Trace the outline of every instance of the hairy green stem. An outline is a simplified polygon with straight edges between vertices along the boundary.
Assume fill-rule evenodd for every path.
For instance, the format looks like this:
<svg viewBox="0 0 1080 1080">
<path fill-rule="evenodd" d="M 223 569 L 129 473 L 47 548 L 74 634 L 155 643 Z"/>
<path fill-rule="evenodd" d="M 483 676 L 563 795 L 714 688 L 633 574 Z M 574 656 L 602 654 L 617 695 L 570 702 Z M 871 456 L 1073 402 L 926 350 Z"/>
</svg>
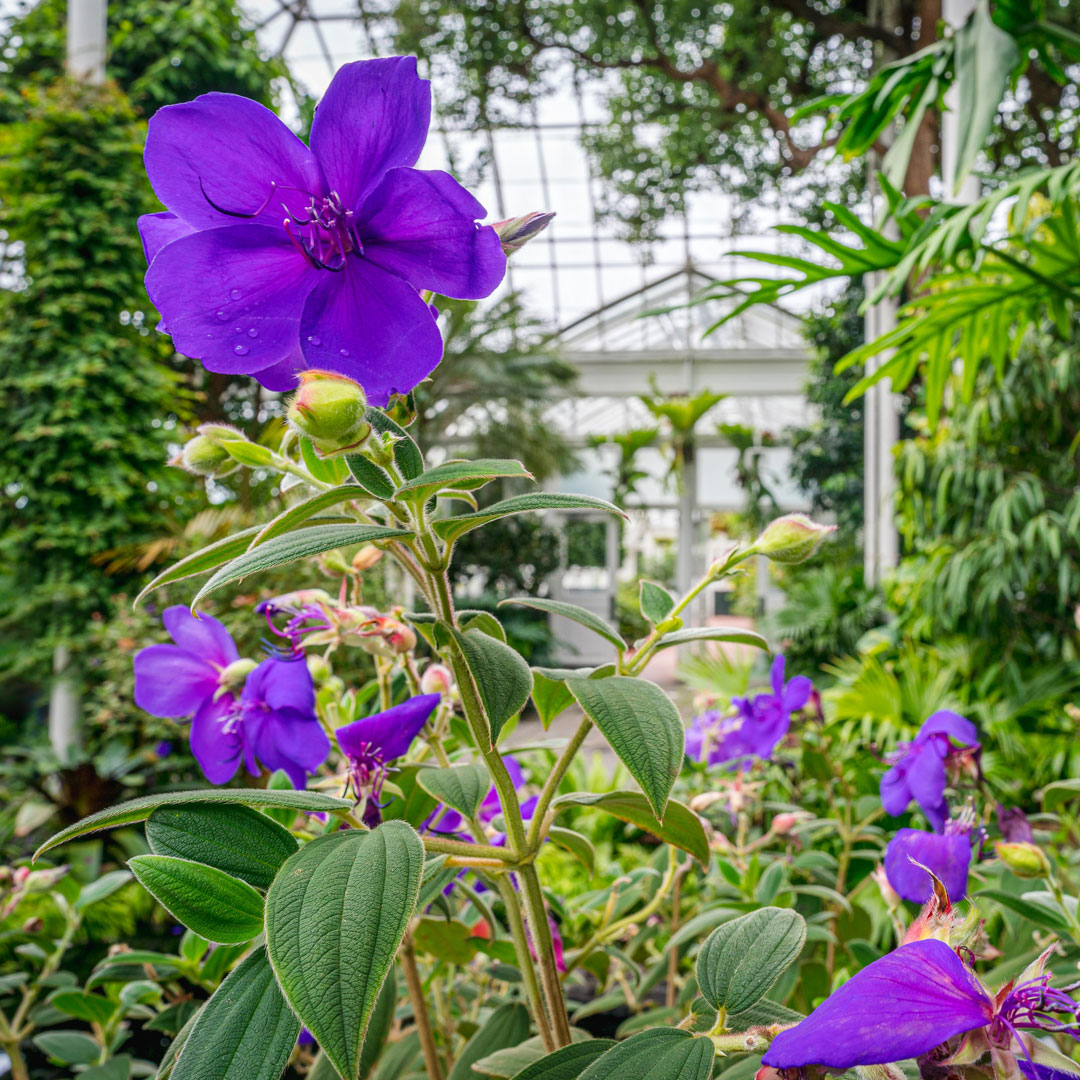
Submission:
<svg viewBox="0 0 1080 1080">
<path fill-rule="evenodd" d="M 407 935 L 399 953 L 404 974 L 409 998 L 424 1058 L 427 1075 L 431 1080 L 442 1080 L 443 1073 L 428 1012 L 411 937 Z"/>
<path fill-rule="evenodd" d="M 586 715 L 563 751 L 545 782 L 539 796 L 536 808 L 533 815 L 527 840 L 527 851 L 536 852 L 543 840 L 544 823 L 548 809 L 574 757 L 584 742 L 592 725 L 591 719 Z"/>
<path fill-rule="evenodd" d="M 561 987 L 561 983 L 554 952 L 554 946 L 539 878 L 534 864 L 530 863 L 521 867 L 518 874 L 523 886 L 526 914 L 536 950 L 540 975 L 554 1036 L 557 1046 L 569 1045 L 571 1039 L 569 1022 Z"/>
</svg>

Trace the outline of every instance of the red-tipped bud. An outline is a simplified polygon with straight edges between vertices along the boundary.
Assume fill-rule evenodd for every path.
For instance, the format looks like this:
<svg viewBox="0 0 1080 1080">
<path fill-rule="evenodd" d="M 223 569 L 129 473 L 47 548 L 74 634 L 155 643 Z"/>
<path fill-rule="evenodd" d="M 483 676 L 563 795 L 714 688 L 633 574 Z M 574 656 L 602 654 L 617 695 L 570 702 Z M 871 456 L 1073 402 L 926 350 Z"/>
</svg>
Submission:
<svg viewBox="0 0 1080 1080">
<path fill-rule="evenodd" d="M 503 252 L 508 255 L 518 250 L 545 229 L 555 217 L 555 212 L 534 212 L 496 223 L 493 226 L 501 241 Z"/>
<path fill-rule="evenodd" d="M 437 693 L 448 694 L 453 687 L 453 678 L 449 669 L 442 664 L 431 664 L 424 670 L 420 683 L 420 687 L 423 694 Z"/>
<path fill-rule="evenodd" d="M 289 425 L 301 435 L 309 438 L 321 454 L 328 455 L 353 449 L 365 441 L 372 429 L 365 418 L 367 403 L 363 388 L 352 380 L 334 373 L 319 371 L 310 371 L 300 374 L 300 387 L 291 399 L 287 414 Z"/>
</svg>

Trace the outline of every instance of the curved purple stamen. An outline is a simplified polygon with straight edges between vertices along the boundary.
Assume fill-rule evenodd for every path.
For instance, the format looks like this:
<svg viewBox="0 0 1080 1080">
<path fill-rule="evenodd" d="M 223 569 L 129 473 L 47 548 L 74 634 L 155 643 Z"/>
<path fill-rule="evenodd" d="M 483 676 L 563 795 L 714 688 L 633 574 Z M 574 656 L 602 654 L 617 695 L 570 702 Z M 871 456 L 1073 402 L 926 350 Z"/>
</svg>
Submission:
<svg viewBox="0 0 1080 1080">
<path fill-rule="evenodd" d="M 1066 1023 L 1054 1014 L 1067 1014 L 1075 1021 L 1080 1021 L 1080 1006 L 1067 992 L 1050 987 L 1048 983 L 1051 976 L 1047 974 L 1033 979 L 1014 988 L 1007 996 L 992 1023 L 992 1033 L 996 1032 L 1000 1036 L 1003 1027 L 1020 1047 L 1028 1063 L 1035 1069 L 1036 1065 L 1020 1034 L 1020 1029 L 1025 1029 L 1067 1034 L 1075 1040 L 1080 1042 L 1080 1023 Z"/>
</svg>

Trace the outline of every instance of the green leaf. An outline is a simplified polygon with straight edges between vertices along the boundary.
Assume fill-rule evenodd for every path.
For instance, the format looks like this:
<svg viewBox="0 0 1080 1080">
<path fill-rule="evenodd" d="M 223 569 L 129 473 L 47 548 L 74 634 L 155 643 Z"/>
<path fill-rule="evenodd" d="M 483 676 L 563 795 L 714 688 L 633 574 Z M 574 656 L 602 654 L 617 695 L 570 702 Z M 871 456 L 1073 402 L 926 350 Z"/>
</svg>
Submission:
<svg viewBox="0 0 1080 1080">
<path fill-rule="evenodd" d="M 417 780 L 421 787 L 435 798 L 451 807 L 468 819 L 473 817 L 489 791 L 491 783 L 487 770 L 482 764 L 469 764 L 447 768 L 423 768 L 417 775 Z"/>
<path fill-rule="evenodd" d="M 525 706 L 532 689 L 532 674 L 526 662 L 516 651 L 500 641 L 476 629 L 463 632 L 453 628 L 451 633 L 474 680 L 490 724 L 491 747 L 494 747 L 505 724 Z"/>
<path fill-rule="evenodd" d="M 716 641 L 747 645 L 770 651 L 767 641 L 762 635 L 750 630 L 715 627 L 697 627 L 676 630 L 662 636 L 656 647 L 656 651 L 679 645 L 701 641 Z"/>
<path fill-rule="evenodd" d="M 193 1028 L 198 1016 L 197 1010 L 185 1023 L 166 1050 L 156 1075 L 156 1080 L 168 1080 L 171 1076 L 180 1052 L 183 1048 Z"/>
<path fill-rule="evenodd" d="M 191 602 L 192 611 L 203 597 L 223 586 L 268 569 L 284 565 L 340 547 L 383 541 L 409 535 L 408 530 L 371 525 L 338 525 L 314 526 L 276 537 L 244 553 L 216 571 L 200 589 Z"/>
<path fill-rule="evenodd" d="M 1015 38 L 994 23 L 987 0 L 979 0 L 969 20 L 955 34 L 954 80 L 957 90 L 956 115 L 959 125 L 954 194 L 959 191 L 960 184 L 970 171 L 977 155 L 989 136 L 1013 71 L 1021 61 L 1020 52 Z"/>
<path fill-rule="evenodd" d="M 349 811 L 353 809 L 353 802 L 314 792 L 282 791 L 258 789 L 223 789 L 219 788 L 156 794 L 133 799 L 89 816 L 53 836 L 35 852 L 34 859 L 74 838 L 105 829 L 144 820 L 160 806 L 199 803 L 237 804 L 258 807 L 283 807 L 311 812 Z"/>
<path fill-rule="evenodd" d="M 640 607 L 642 615 L 652 624 L 660 623 L 669 616 L 675 605 L 675 599 L 668 591 L 659 585 L 646 580 L 640 580 Z"/>
<path fill-rule="evenodd" d="M 218 869 L 182 859 L 158 855 L 141 855 L 131 858 L 128 864 L 142 885 L 180 922 L 208 941 L 220 944 L 237 944 L 251 940 L 263 931 L 263 898 L 252 886 Z"/>
<path fill-rule="evenodd" d="M 216 868 L 259 889 L 267 889 L 281 864 L 297 849 L 297 841 L 290 833 L 265 815 L 247 807 L 195 802 L 185 806 L 165 806 L 153 811 L 146 823 L 146 838 L 153 853 L 192 861 Z"/>
<path fill-rule="evenodd" d="M 659 1027 L 650 1029 L 630 1037 L 607 1051 L 588 1066 L 580 1075 L 581 1080 L 683 1080 L 708 1080 L 711 1073 L 715 1052 L 711 1041 L 705 1038 L 697 1038 L 687 1032 L 671 1028 Z"/>
<path fill-rule="evenodd" d="M 295 822 L 297 810 L 286 807 L 282 808 L 264 807 L 259 811 L 286 829 L 290 829 Z M 287 773 L 281 769 L 277 769 L 271 775 L 267 782 L 266 789 L 276 791 L 290 791 L 294 790 L 292 782 Z"/>
<path fill-rule="evenodd" d="M 1070 932 L 1068 923 L 1063 913 L 1054 910 L 1041 903 L 1032 901 L 997 889 L 982 889 L 972 895 L 972 899 L 990 899 L 1028 920 L 1057 934 L 1067 936 Z"/>
<path fill-rule="evenodd" d="M 276 516 L 259 531 L 248 545 L 249 549 L 258 546 L 268 540 L 295 530 L 299 526 L 323 510 L 353 499 L 366 499 L 367 493 L 355 485 L 348 485 L 317 493 L 291 506 Z"/>
<path fill-rule="evenodd" d="M 421 917 L 416 923 L 413 933 L 413 940 L 418 950 L 441 961 L 465 967 L 477 953 L 477 940 L 472 938 L 470 928 L 463 923 L 454 919 Z"/>
<path fill-rule="evenodd" d="M 646 794 L 657 817 L 662 821 L 666 804 L 683 762 L 684 752 L 684 734 L 679 714 L 660 686 L 643 679 L 619 675 L 603 679 L 568 679 L 566 685 L 584 711 L 592 720 Z"/>
<path fill-rule="evenodd" d="M 175 1038 L 193 1016 L 198 1013 L 202 1003 L 191 999 L 185 999 L 164 1009 L 154 1018 L 143 1025 L 144 1030 L 161 1031 Z"/>
<path fill-rule="evenodd" d="M 370 832 L 351 830 L 322 837 L 305 845 L 282 866 L 266 897 L 267 946 L 276 977 L 290 1005 L 311 1032 L 343 1078 L 357 1080 L 364 1037 L 374 1005 L 415 909 L 424 865 L 424 848 L 414 829 L 402 821 L 388 821 Z"/>
<path fill-rule="evenodd" d="M 591 875 L 595 870 L 595 849 L 592 843 L 587 837 L 576 831 L 557 826 L 551 826 L 548 831 L 548 838 L 551 842 L 569 852 L 582 862 Z"/>
<path fill-rule="evenodd" d="M 514 1075 L 514 1080 L 575 1080 L 586 1068 L 603 1054 L 617 1045 L 613 1039 L 592 1039 L 584 1041 L 572 1043 L 542 1057 Z"/>
<path fill-rule="evenodd" d="M 171 1074 L 173 1080 L 278 1080 L 288 1061 L 301 1028 L 300 1022 L 290 1010 L 276 982 L 265 949 L 260 947 L 231 972 L 195 1017 Z"/>
<path fill-rule="evenodd" d="M 645 797 L 641 793 L 632 791 L 617 791 L 609 793 L 578 792 L 558 796 L 552 804 L 556 809 L 572 806 L 592 807 L 601 810 L 652 834 L 665 842 L 688 852 L 704 867 L 708 867 L 710 860 L 708 838 L 700 818 L 681 802 L 669 799 L 663 823 L 658 820 Z"/>
<path fill-rule="evenodd" d="M 372 496 L 383 501 L 392 499 L 394 494 L 394 486 L 390 477 L 383 469 L 376 465 L 361 454 L 353 454 L 345 457 L 350 471 L 356 482 Z"/>
<path fill-rule="evenodd" d="M 124 870 L 116 870 L 105 874 L 82 888 L 74 905 L 76 911 L 84 911 L 87 907 L 108 897 L 128 883 L 131 879 L 131 874 Z"/>
<path fill-rule="evenodd" d="M 111 1058 L 103 1064 L 92 1067 L 78 1074 L 80 1080 L 128 1080 L 131 1074 L 132 1060 L 131 1055 L 122 1054 Z"/>
<path fill-rule="evenodd" d="M 117 1004 L 100 995 L 92 994 L 79 990 L 60 990 L 51 995 L 48 1000 L 49 1004 L 64 1013 L 89 1023 L 106 1024 L 117 1010 Z"/>
<path fill-rule="evenodd" d="M 766 907 L 724 924 L 712 932 L 703 944 L 697 958 L 696 973 L 701 994 L 715 1008 L 737 1013 L 748 1009 L 762 999 L 779 976 L 799 957 L 806 939 L 806 924 L 801 915 L 790 909 Z"/>
<path fill-rule="evenodd" d="M 1042 790 L 1041 795 L 1044 810 L 1048 813 L 1056 813 L 1060 807 L 1075 798 L 1080 797 L 1080 779 L 1068 779 L 1050 783 Z"/>
<path fill-rule="evenodd" d="M 375 1004 L 361 1051 L 359 1072 L 357 1080 L 364 1080 L 371 1072 L 383 1050 L 393 1022 L 397 1001 L 397 983 L 392 971 L 384 982 Z"/>
<path fill-rule="evenodd" d="M 137 606 L 144 598 L 159 587 L 194 576 L 220 566 L 247 550 L 252 537 L 259 533 L 263 526 L 254 526 L 209 545 L 177 562 L 157 576 L 139 592 L 133 603 L 133 607 Z"/>
<path fill-rule="evenodd" d="M 482 1058 L 499 1050 L 518 1045 L 528 1037 L 530 1024 L 528 1013 L 524 1006 L 518 1003 L 509 1003 L 499 1006 L 469 1040 L 458 1056 L 448 1076 L 448 1080 L 471 1080 L 475 1075 L 472 1069 L 473 1064 Z"/>
<path fill-rule="evenodd" d="M 589 629 L 614 645 L 619 653 L 625 652 L 626 645 L 615 629 L 599 616 L 588 610 L 570 603 L 543 598 L 525 596 L 506 599 L 500 602 L 500 606 L 510 604 L 529 607 L 565 617 Z"/>
<path fill-rule="evenodd" d="M 530 492 L 499 501 L 479 511 L 440 519 L 434 522 L 432 528 L 444 541 L 451 542 L 470 531 L 498 519 L 517 514 L 550 510 L 573 511 L 602 511 L 627 516 L 612 503 L 596 497 L 548 492 Z"/>
<path fill-rule="evenodd" d="M 520 462 L 508 459 L 478 459 L 474 460 L 451 460 L 424 472 L 400 486 L 397 493 L 398 497 L 406 497 L 425 500 L 437 492 L 447 489 L 472 490 L 483 486 L 492 480 L 501 477 L 533 478 Z"/>
<path fill-rule="evenodd" d="M 532 698 L 534 707 L 545 730 L 549 728 L 553 720 L 575 702 L 573 696 L 567 688 L 564 680 L 551 679 L 539 669 L 533 668 L 533 683 Z"/>
<path fill-rule="evenodd" d="M 86 1034 L 78 1031 L 61 1030 L 43 1033 L 35 1036 L 32 1041 L 36 1047 L 49 1057 L 67 1064 L 91 1064 L 98 1060 L 101 1051 L 96 1041 Z"/>
<path fill-rule="evenodd" d="M 395 463 L 402 475 L 409 481 L 418 477 L 424 471 L 424 461 L 420 450 L 416 443 L 404 428 L 399 425 L 380 409 L 369 406 L 364 417 L 378 433 L 391 434 L 397 438 L 393 451 Z"/>
</svg>

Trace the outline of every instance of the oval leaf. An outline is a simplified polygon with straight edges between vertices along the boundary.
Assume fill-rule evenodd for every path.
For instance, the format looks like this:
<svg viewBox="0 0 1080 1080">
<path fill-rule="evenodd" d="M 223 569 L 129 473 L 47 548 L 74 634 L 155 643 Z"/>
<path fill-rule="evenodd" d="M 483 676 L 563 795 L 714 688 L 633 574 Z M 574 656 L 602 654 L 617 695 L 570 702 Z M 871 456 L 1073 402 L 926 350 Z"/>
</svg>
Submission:
<svg viewBox="0 0 1080 1080">
<path fill-rule="evenodd" d="M 714 641 L 746 645 L 770 651 L 767 641 L 762 635 L 750 630 L 719 627 L 696 627 L 676 630 L 662 636 L 655 648 L 658 651 L 678 645 L 704 641 Z"/>
<path fill-rule="evenodd" d="M 370 525 L 348 525 L 338 524 L 307 527 L 270 539 L 221 567 L 202 587 L 191 602 L 192 609 L 206 595 L 227 584 L 238 581 L 249 575 L 338 548 L 358 544 L 389 540 L 410 534 L 407 530 Z"/>
<path fill-rule="evenodd" d="M 626 645 L 615 629 L 599 616 L 588 610 L 566 602 L 527 596 L 511 598 L 501 601 L 499 605 L 510 604 L 530 607 L 570 619 L 591 630 L 614 645 L 620 653 L 626 650 Z"/>
<path fill-rule="evenodd" d="M 696 1038 L 688 1032 L 662 1027 L 647 1030 L 631 1037 L 608 1050 L 591 1064 L 580 1074 L 581 1080 L 647 1080 L 708 1080 L 711 1073 L 715 1052 L 710 1039 Z"/>
<path fill-rule="evenodd" d="M 162 806 L 151 814 L 146 824 L 146 837 L 153 853 L 189 860 L 216 868 L 259 889 L 267 890 L 281 864 L 297 850 L 297 841 L 288 831 L 265 815 L 247 807 L 195 802 L 188 806 Z"/>
<path fill-rule="evenodd" d="M 513 1080 L 574 1080 L 593 1062 L 616 1045 L 614 1040 L 601 1038 L 572 1043 L 542 1057 L 514 1075 Z"/>
<path fill-rule="evenodd" d="M 790 909 L 766 907 L 724 924 L 712 932 L 702 945 L 697 961 L 696 972 L 701 994 L 713 1007 L 733 1014 L 746 1010 L 762 999 L 776 980 L 799 956 L 806 939 L 806 924 L 801 915 Z"/>
<path fill-rule="evenodd" d="M 403 821 L 389 821 L 369 832 L 351 830 L 319 838 L 304 846 L 284 863 L 269 891 L 266 902 L 267 948 L 278 981 L 289 1003 L 342 1077 L 353 1080 L 358 1077 L 365 1034 L 374 1005 L 416 906 L 424 863 L 423 846 L 415 831 Z"/>
<path fill-rule="evenodd" d="M 263 931 L 263 898 L 252 886 L 217 869 L 187 860 L 158 855 L 140 855 L 130 859 L 128 865 L 143 886 L 180 922 L 208 941 L 220 944 L 238 944 L 251 940 Z"/>
<path fill-rule="evenodd" d="M 394 492 L 394 486 L 388 474 L 381 468 L 360 454 L 353 454 L 345 457 L 350 471 L 357 483 L 371 495 L 381 500 L 389 500 L 393 498 Z"/>
<path fill-rule="evenodd" d="M 468 819 L 475 815 L 489 790 L 491 782 L 487 769 L 478 763 L 448 768 L 424 768 L 417 773 L 417 781 L 424 790 Z"/>
<path fill-rule="evenodd" d="M 185 1037 L 171 1074 L 172 1080 L 278 1080 L 288 1061 L 300 1031 L 300 1023 L 288 1007 L 276 982 L 264 948 L 260 948 L 249 956 L 228 976 L 195 1017 L 193 1025 Z"/>
<path fill-rule="evenodd" d="M 653 625 L 661 622 L 668 617 L 675 605 L 675 600 L 668 591 L 659 585 L 646 580 L 640 580 L 640 607 L 642 615 Z"/>
<path fill-rule="evenodd" d="M 433 523 L 433 530 L 445 541 L 452 542 L 466 533 L 491 521 L 518 514 L 548 510 L 577 511 L 603 511 L 626 517 L 624 513 L 612 503 L 596 497 L 548 492 L 530 492 L 499 501 L 477 512 L 441 519 Z"/>
<path fill-rule="evenodd" d="M 137 606 L 146 596 L 161 586 L 191 577 L 215 568 L 241 554 L 248 548 L 251 538 L 261 530 L 262 526 L 254 526 L 209 545 L 177 562 L 157 576 L 139 592 L 133 603 L 133 607 Z"/>
<path fill-rule="evenodd" d="M 74 838 L 98 831 L 145 820 L 160 806 L 199 803 L 236 804 L 257 807 L 281 807 L 311 812 L 351 811 L 355 805 L 350 801 L 314 792 L 287 790 L 239 789 L 210 789 L 156 794 L 133 799 L 89 816 L 53 836 L 34 853 L 35 860 L 48 851 Z"/>
<path fill-rule="evenodd" d="M 679 714 L 670 700 L 660 687 L 646 680 L 624 676 L 613 676 L 601 679 L 568 678 L 566 685 L 585 712 L 596 725 L 647 796 L 657 818 L 663 821 L 666 804 L 682 764 L 684 753 L 684 734 Z"/>
<path fill-rule="evenodd" d="M 248 546 L 253 548 L 276 536 L 283 535 L 293 530 L 323 510 L 335 506 L 352 499 L 366 499 L 367 492 L 356 485 L 349 485 L 318 493 L 289 507 L 261 528 Z"/>
<path fill-rule="evenodd" d="M 479 459 L 475 460 L 452 460 L 430 469 L 399 487 L 397 496 L 406 496 L 423 500 L 443 489 L 454 489 L 471 490 L 482 486 L 495 478 L 508 477 L 532 479 L 532 475 L 520 462 L 510 459 Z"/>
<path fill-rule="evenodd" d="M 393 449 L 394 461 L 402 476 L 410 480 L 419 476 L 424 470 L 423 456 L 418 446 L 409 433 L 382 410 L 374 407 L 368 407 L 364 417 L 378 433 L 391 435 L 396 439 Z"/>
<path fill-rule="evenodd" d="M 519 1002 L 500 1005 L 469 1040 L 457 1058 L 447 1080 L 471 1080 L 476 1076 L 471 1066 L 482 1058 L 497 1051 L 518 1045 L 528 1037 L 530 1024 L 527 1010 Z"/>
<path fill-rule="evenodd" d="M 524 659 L 513 648 L 477 629 L 464 632 L 454 629 L 452 635 L 475 682 L 490 725 L 491 746 L 494 747 L 505 724 L 524 707 L 532 690 L 532 673 Z"/>
</svg>

